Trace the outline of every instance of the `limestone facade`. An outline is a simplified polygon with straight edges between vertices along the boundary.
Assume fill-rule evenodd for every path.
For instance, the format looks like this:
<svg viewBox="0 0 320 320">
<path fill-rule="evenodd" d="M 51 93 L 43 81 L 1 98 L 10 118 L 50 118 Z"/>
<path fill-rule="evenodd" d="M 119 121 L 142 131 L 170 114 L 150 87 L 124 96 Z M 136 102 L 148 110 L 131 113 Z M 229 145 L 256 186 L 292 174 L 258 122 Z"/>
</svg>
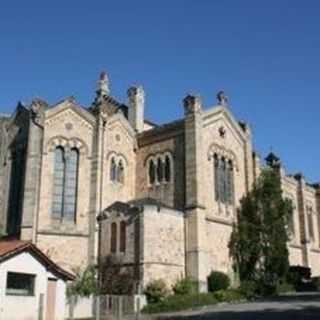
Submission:
<svg viewBox="0 0 320 320">
<path fill-rule="evenodd" d="M 121 103 L 112 97 L 108 87 L 109 81 L 105 75 L 100 78 L 95 100 L 90 107 L 80 106 L 72 96 L 52 106 L 36 98 L 29 106 L 19 104 L 13 115 L 0 115 L 0 226 L 12 235 L 33 241 L 56 262 L 70 270 L 94 263 L 110 254 L 119 254 L 126 265 L 134 269 L 139 283 L 143 286 L 153 278 L 164 278 L 171 284 L 178 278 L 187 275 L 198 281 L 200 290 L 205 290 L 207 277 L 211 270 L 220 270 L 232 275 L 232 263 L 229 256 L 228 244 L 240 199 L 249 191 L 263 166 L 253 146 L 251 129 L 248 125 L 235 119 L 225 102 L 209 108 L 203 106 L 200 97 L 188 96 L 183 100 L 184 118 L 159 126 L 144 119 L 144 93 L 142 87 L 128 89 L 128 104 Z M 310 266 L 314 275 L 320 275 L 320 185 L 309 185 L 301 175 L 289 176 L 281 166 L 281 178 L 284 196 L 292 200 L 294 207 L 291 239 L 288 244 L 291 264 Z M 119 229 L 122 219 L 126 227 L 126 252 L 112 252 L 111 247 L 111 224 L 116 223 Z M 76 171 L 72 171 L 71 150 L 77 153 Z M 221 169 L 227 170 L 227 179 L 221 188 Z M 64 153 L 63 159 L 57 159 L 57 149 Z M 117 243 L 122 241 L 118 232 Z M 220 194 L 224 187 L 226 195 Z M 63 210 L 57 215 L 57 208 Z"/>
</svg>

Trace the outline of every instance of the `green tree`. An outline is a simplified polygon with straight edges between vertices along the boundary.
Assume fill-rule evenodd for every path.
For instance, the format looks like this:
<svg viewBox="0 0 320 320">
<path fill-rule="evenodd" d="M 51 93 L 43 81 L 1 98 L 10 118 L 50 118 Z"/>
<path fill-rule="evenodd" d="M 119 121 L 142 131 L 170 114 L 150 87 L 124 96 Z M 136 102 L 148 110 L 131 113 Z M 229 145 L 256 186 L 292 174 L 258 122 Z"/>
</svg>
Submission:
<svg viewBox="0 0 320 320">
<path fill-rule="evenodd" d="M 230 254 L 233 259 L 235 269 L 239 274 L 240 281 L 242 283 L 253 281 L 265 293 L 271 293 L 276 287 L 279 280 L 285 277 L 289 267 L 287 243 L 288 239 L 288 225 L 292 215 L 292 205 L 290 200 L 283 199 L 279 174 L 279 170 L 267 168 L 263 170 L 252 190 L 241 200 L 241 204 L 237 216 L 237 224 L 235 222 L 229 245 Z"/>
<path fill-rule="evenodd" d="M 74 281 L 69 285 L 67 289 L 67 293 L 68 297 L 74 296 L 77 297 L 88 297 L 93 294 L 97 294 L 98 292 L 97 278 L 96 274 L 96 270 L 94 266 L 90 265 L 83 270 L 78 270 L 76 273 L 76 277 Z"/>
</svg>

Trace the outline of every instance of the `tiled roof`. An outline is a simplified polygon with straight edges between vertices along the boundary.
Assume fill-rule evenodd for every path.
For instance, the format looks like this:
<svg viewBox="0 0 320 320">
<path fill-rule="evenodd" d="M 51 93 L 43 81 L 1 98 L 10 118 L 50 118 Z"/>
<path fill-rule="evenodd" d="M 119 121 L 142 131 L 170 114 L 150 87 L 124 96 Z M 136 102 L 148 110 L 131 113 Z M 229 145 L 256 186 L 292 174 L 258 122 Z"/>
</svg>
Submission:
<svg viewBox="0 0 320 320">
<path fill-rule="evenodd" d="M 66 280 L 74 280 L 75 276 L 60 267 L 55 263 L 39 249 L 35 245 L 28 241 L 16 240 L 0 240 L 0 263 L 22 252 L 28 252 L 36 257 L 42 264 L 46 266 L 49 271 L 57 275 Z"/>
</svg>

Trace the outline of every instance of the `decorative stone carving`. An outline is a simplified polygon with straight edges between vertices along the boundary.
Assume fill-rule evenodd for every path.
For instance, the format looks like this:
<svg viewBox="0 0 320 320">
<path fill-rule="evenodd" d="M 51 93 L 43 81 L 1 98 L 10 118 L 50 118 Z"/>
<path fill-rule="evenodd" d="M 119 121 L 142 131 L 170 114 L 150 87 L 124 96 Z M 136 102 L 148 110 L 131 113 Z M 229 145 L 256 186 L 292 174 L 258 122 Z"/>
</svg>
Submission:
<svg viewBox="0 0 320 320">
<path fill-rule="evenodd" d="M 225 95 L 224 91 L 219 91 L 217 95 L 218 103 L 219 105 L 227 107 L 225 106 L 228 106 L 228 102 L 229 100 L 227 96 Z"/>
<path fill-rule="evenodd" d="M 188 95 L 184 98 L 183 102 L 185 114 L 186 116 L 192 114 L 196 113 L 201 111 L 202 107 L 202 105 L 201 98 L 198 96 Z"/>
<path fill-rule="evenodd" d="M 109 79 L 106 72 L 104 71 L 102 72 L 101 73 L 99 79 L 97 83 L 97 94 L 100 95 L 108 95 L 110 94 L 109 83 Z"/>
<path fill-rule="evenodd" d="M 43 126 L 44 122 L 45 114 L 44 116 L 44 111 L 47 105 L 45 102 L 39 99 L 34 99 L 31 104 L 31 105 L 30 109 L 33 121 L 38 125 L 39 125 Z"/>
</svg>

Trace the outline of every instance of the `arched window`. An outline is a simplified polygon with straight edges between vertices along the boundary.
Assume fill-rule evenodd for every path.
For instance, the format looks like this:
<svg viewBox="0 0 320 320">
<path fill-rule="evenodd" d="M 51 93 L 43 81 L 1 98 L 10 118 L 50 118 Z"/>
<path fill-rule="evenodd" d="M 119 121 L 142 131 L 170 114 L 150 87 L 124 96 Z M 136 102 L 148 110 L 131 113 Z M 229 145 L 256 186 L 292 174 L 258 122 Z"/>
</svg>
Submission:
<svg viewBox="0 0 320 320">
<path fill-rule="evenodd" d="M 231 160 L 227 162 L 229 163 L 228 164 L 226 172 L 226 197 L 227 201 L 229 204 L 233 204 L 234 200 L 234 189 L 233 168 L 233 164 Z"/>
<path fill-rule="evenodd" d="M 64 149 L 61 147 L 56 147 L 54 154 L 54 165 L 53 184 L 53 188 L 52 211 L 52 217 L 54 218 L 61 219 L 63 215 L 64 188 L 65 176 L 65 158 Z"/>
<path fill-rule="evenodd" d="M 157 180 L 158 182 L 162 182 L 163 178 L 163 163 L 160 157 L 159 159 L 158 157 L 157 162 Z"/>
<path fill-rule="evenodd" d="M 171 168 L 170 159 L 168 155 L 165 158 L 165 180 L 166 182 L 170 182 L 171 178 Z"/>
<path fill-rule="evenodd" d="M 223 203 L 234 204 L 234 171 L 233 162 L 224 158 L 225 157 L 219 158 L 218 154 L 214 154 L 214 182 L 215 196 L 215 200 Z"/>
<path fill-rule="evenodd" d="M 313 212 L 312 207 L 307 207 L 307 218 L 309 233 L 310 240 L 313 242 L 314 240 L 314 234 L 313 217 Z"/>
<path fill-rule="evenodd" d="M 219 159 L 217 155 L 218 154 L 214 154 L 214 181 L 215 193 L 215 197 L 216 201 L 219 201 L 220 198 L 219 193 L 219 180 L 220 176 L 219 171 Z"/>
<path fill-rule="evenodd" d="M 122 161 L 123 160 L 120 160 L 117 168 L 117 180 L 118 182 L 123 184 L 124 182 L 124 167 Z"/>
<path fill-rule="evenodd" d="M 120 252 L 125 253 L 126 249 L 126 223 L 125 221 L 121 221 L 120 226 Z"/>
<path fill-rule="evenodd" d="M 155 165 L 153 160 L 150 160 L 149 165 L 149 182 L 150 184 L 154 184 L 155 180 Z"/>
<path fill-rule="evenodd" d="M 78 185 L 78 176 L 79 154 L 78 150 L 74 148 L 67 152 L 61 147 L 57 147 L 55 151 L 54 158 L 54 180 L 53 191 L 52 214 L 53 218 L 70 220 L 75 222 L 76 212 L 77 193 Z"/>
<path fill-rule="evenodd" d="M 295 226 L 294 219 L 296 207 L 294 203 L 294 199 L 293 196 L 290 196 L 285 199 L 290 202 L 292 209 L 290 216 L 288 218 L 288 227 L 289 235 L 293 237 L 295 234 Z"/>
<path fill-rule="evenodd" d="M 110 164 L 110 180 L 112 181 L 116 181 L 117 177 L 117 166 L 114 158 L 112 157 Z"/>
<path fill-rule="evenodd" d="M 226 183 L 225 179 L 226 175 L 226 162 L 225 158 L 221 158 L 219 162 L 219 200 L 224 203 L 226 202 Z"/>
<path fill-rule="evenodd" d="M 65 176 L 64 199 L 64 218 L 71 220 L 75 220 L 76 206 L 77 193 L 78 183 L 78 171 L 79 153 L 77 149 L 73 148 L 68 152 L 65 163 Z"/>
<path fill-rule="evenodd" d="M 111 253 L 116 253 L 117 249 L 117 225 L 114 221 L 111 225 Z"/>
</svg>

